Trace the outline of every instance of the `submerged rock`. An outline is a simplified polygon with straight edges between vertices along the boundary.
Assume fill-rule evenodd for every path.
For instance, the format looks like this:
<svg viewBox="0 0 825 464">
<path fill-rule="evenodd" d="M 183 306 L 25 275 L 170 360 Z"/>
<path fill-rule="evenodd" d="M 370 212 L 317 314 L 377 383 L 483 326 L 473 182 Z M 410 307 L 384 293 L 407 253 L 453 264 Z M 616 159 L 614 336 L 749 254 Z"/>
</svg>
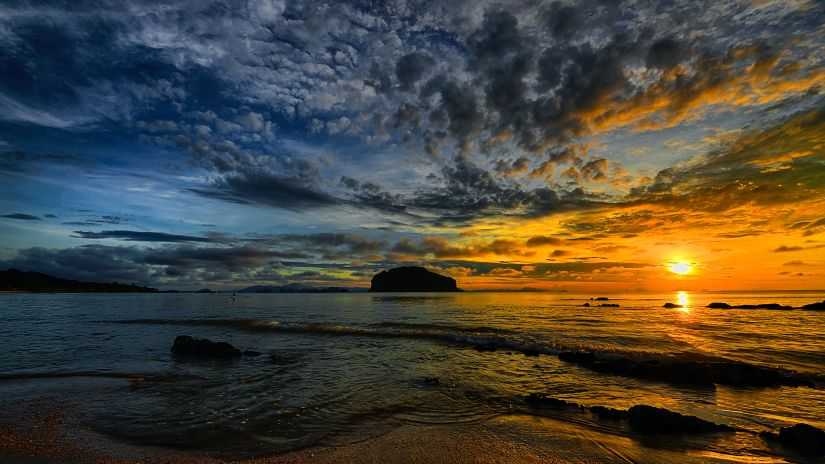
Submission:
<svg viewBox="0 0 825 464">
<path fill-rule="evenodd" d="M 679 308 L 683 308 L 683 305 L 673 303 L 667 302 L 669 303 L 666 303 L 661 307 L 671 309 Z"/>
<path fill-rule="evenodd" d="M 256 357 L 261 355 L 263 353 L 251 350 L 244 350 L 241 354 L 245 357 Z"/>
<path fill-rule="evenodd" d="M 760 434 L 766 440 L 775 442 L 804 454 L 814 456 L 821 456 L 825 455 L 825 431 L 807 424 L 800 423 L 789 427 L 784 427 L 780 429 L 778 434 L 770 432 L 764 432 Z"/>
<path fill-rule="evenodd" d="M 711 361 L 671 359 L 638 361 L 627 358 L 614 358 L 595 360 L 595 353 L 593 357 L 579 353 L 567 352 L 558 356 L 560 360 L 581 365 L 596 372 L 648 380 L 705 387 L 712 387 L 716 384 L 743 387 L 801 386 L 814 387 L 813 382 L 794 373 L 727 360 Z"/>
<path fill-rule="evenodd" d="M 800 308 L 802 309 L 807 310 L 825 310 L 825 300 L 822 300 L 824 301 L 820 302 L 804 305 Z"/>
<path fill-rule="evenodd" d="M 421 382 L 425 385 L 431 386 L 435 386 L 440 384 L 440 382 L 439 378 L 435 377 L 424 377 Z"/>
<path fill-rule="evenodd" d="M 561 408 L 582 409 L 585 407 L 575 402 L 571 402 L 548 396 L 542 393 L 531 393 L 525 397 L 525 401 L 532 407 L 544 407 Z"/>
<path fill-rule="evenodd" d="M 540 351 L 533 349 L 523 349 L 525 350 L 521 350 L 522 354 L 529 357 L 536 357 L 540 355 Z"/>
<path fill-rule="evenodd" d="M 582 305 L 584 307 L 589 307 L 591 306 L 589 302 L 588 304 L 587 302 Z"/>
<path fill-rule="evenodd" d="M 630 408 L 627 412 L 628 423 L 633 430 L 645 434 L 668 434 L 691 433 L 708 433 L 733 430 L 731 427 L 711 422 L 692 416 L 683 415 L 666 409 L 643 405 L 638 405 Z"/>
<path fill-rule="evenodd" d="M 628 416 L 628 412 L 625 410 L 616 409 L 603 406 L 593 406 L 589 408 L 589 411 L 601 419 L 620 420 L 625 420 Z"/>
<path fill-rule="evenodd" d="M 196 339 L 187 335 L 176 336 L 171 352 L 176 355 L 201 357 L 220 358 L 234 358 L 242 356 L 242 351 L 236 348 L 228 342 L 216 342 L 206 339 Z"/>
<path fill-rule="evenodd" d="M 595 362 L 595 353 L 591 352 L 578 352 L 566 351 L 558 354 L 558 358 L 563 361 L 567 362 L 571 362 L 581 364 L 589 364 Z"/>
<path fill-rule="evenodd" d="M 717 309 L 758 309 L 781 310 L 788 310 L 795 309 L 791 306 L 781 305 L 776 303 L 772 303 L 751 305 L 739 305 L 733 306 L 726 303 L 718 302 L 713 302 L 706 307 Z"/>
<path fill-rule="evenodd" d="M 497 347 L 490 345 L 481 344 L 477 344 L 472 347 L 477 351 L 482 352 L 493 352 L 497 351 Z"/>
<path fill-rule="evenodd" d="M 455 279 L 432 272 L 423 267 L 413 266 L 403 266 L 378 273 L 372 278 L 371 283 L 370 292 L 456 292 L 460 291 L 457 287 Z"/>
<path fill-rule="evenodd" d="M 723 302 L 713 302 L 706 306 L 709 308 L 718 309 L 730 309 L 731 305 L 728 304 Z"/>
<path fill-rule="evenodd" d="M 620 307 L 620 305 L 618 304 L 600 304 L 599 307 Z"/>
</svg>

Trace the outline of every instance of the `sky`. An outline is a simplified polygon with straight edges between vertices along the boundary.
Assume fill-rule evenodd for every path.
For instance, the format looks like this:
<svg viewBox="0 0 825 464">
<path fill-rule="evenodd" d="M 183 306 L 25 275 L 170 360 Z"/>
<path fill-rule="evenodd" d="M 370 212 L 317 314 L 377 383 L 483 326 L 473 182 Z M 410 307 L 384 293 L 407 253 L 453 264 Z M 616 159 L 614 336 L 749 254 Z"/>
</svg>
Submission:
<svg viewBox="0 0 825 464">
<path fill-rule="evenodd" d="M 3 1 L 0 15 L 0 266 L 82 280 L 127 282 L 164 288 L 234 289 L 258 284 L 365 287 L 376 272 L 400 265 L 420 265 L 455 278 L 461 288 L 621 292 L 625 291 L 821 289 L 825 268 L 825 4 L 816 0 L 668 1 L 423 1 L 335 2 L 260 0 L 212 1 Z"/>
</svg>

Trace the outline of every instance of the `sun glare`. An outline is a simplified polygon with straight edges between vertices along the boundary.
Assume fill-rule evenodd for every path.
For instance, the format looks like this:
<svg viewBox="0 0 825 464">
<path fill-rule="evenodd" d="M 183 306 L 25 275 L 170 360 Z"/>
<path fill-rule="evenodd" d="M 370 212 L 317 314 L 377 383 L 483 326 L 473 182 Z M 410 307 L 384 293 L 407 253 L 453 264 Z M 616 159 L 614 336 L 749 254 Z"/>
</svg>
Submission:
<svg viewBox="0 0 825 464">
<path fill-rule="evenodd" d="M 669 264 L 668 268 L 671 272 L 682 275 L 688 274 L 691 270 L 691 266 L 687 263 L 683 261 L 675 262 Z"/>
</svg>

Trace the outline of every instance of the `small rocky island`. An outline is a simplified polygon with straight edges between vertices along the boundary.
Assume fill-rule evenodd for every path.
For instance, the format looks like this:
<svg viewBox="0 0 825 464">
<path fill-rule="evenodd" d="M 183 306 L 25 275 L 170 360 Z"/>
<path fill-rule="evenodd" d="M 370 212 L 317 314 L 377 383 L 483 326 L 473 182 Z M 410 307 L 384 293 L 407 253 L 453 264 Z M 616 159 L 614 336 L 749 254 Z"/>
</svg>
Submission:
<svg viewBox="0 0 825 464">
<path fill-rule="evenodd" d="M 459 292 L 455 279 L 432 272 L 423 267 L 413 266 L 403 266 L 378 273 L 372 278 L 369 292 Z"/>
</svg>

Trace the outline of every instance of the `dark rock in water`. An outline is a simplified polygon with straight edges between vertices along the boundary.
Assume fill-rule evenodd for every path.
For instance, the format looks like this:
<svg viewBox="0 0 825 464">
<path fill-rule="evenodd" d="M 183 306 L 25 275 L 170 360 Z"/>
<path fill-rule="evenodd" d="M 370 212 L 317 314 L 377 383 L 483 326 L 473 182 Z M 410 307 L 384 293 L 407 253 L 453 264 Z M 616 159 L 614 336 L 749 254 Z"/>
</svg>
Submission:
<svg viewBox="0 0 825 464">
<path fill-rule="evenodd" d="M 607 407 L 603 406 L 593 406 L 589 408 L 589 411 L 601 419 L 622 420 L 627 419 L 628 415 L 627 410 L 621 410 Z"/>
<path fill-rule="evenodd" d="M 589 364 L 595 362 L 595 353 L 591 352 L 576 352 L 566 351 L 558 354 L 558 358 L 563 361 L 567 362 L 571 362 L 581 364 Z"/>
<path fill-rule="evenodd" d="M 758 309 L 781 310 L 788 310 L 795 309 L 791 306 L 787 306 L 774 303 L 761 304 L 751 305 L 739 305 L 733 306 L 726 303 L 718 302 L 713 302 L 708 305 L 707 308 L 722 309 Z"/>
<path fill-rule="evenodd" d="M 618 304 L 600 304 L 599 307 L 620 307 L 620 305 Z"/>
<path fill-rule="evenodd" d="M 582 305 L 584 307 L 589 307 L 591 306 L 589 302 L 588 304 L 587 302 Z"/>
<path fill-rule="evenodd" d="M 536 357 L 540 355 L 541 354 L 538 350 L 530 349 L 524 349 L 520 351 L 526 356 L 531 357 Z"/>
<path fill-rule="evenodd" d="M 704 387 L 712 387 L 717 384 L 739 387 L 805 386 L 814 387 L 813 382 L 794 373 L 732 361 L 656 360 L 636 361 L 626 358 L 617 358 L 600 360 L 575 353 L 571 353 L 558 356 L 563 361 L 579 364 L 596 372 L 655 381 Z"/>
<path fill-rule="evenodd" d="M 256 357 L 261 355 L 262 353 L 256 351 L 248 350 L 244 350 L 241 354 L 245 357 Z"/>
<path fill-rule="evenodd" d="M 777 442 L 786 447 L 791 448 L 803 454 L 813 456 L 821 456 L 825 455 L 825 431 L 807 424 L 800 423 L 789 427 L 784 427 L 780 429 L 779 433 L 765 432 L 760 433 L 760 436 L 769 441 Z"/>
<path fill-rule="evenodd" d="M 628 424 L 636 431 L 645 434 L 667 434 L 690 433 L 708 433 L 733 430 L 731 427 L 714 423 L 692 416 L 687 416 L 661 408 L 644 405 L 638 405 L 630 408 L 627 412 Z"/>
<path fill-rule="evenodd" d="M 545 407 L 560 408 L 583 409 L 584 407 L 574 402 L 570 402 L 556 398 L 547 396 L 546 394 L 538 393 L 531 393 L 525 397 L 525 401 L 532 407 Z"/>
<path fill-rule="evenodd" d="M 810 310 L 825 310 L 825 299 L 824 301 L 805 305 L 802 306 L 801 309 Z"/>
<path fill-rule="evenodd" d="M 432 272 L 422 267 L 412 266 L 404 266 L 380 272 L 373 277 L 371 283 L 370 292 L 454 292 L 461 291 L 457 288 L 455 279 Z"/>
<path fill-rule="evenodd" d="M 176 355 L 218 358 L 231 358 L 240 357 L 243 353 L 228 342 L 214 342 L 207 339 L 196 339 L 190 336 L 184 335 L 176 337 L 171 352 Z"/>
<path fill-rule="evenodd" d="M 438 385 L 441 383 L 440 382 L 439 378 L 435 377 L 424 377 L 422 381 L 425 385 L 432 386 Z"/>
<path fill-rule="evenodd" d="M 598 297 L 594 299 L 597 301 L 607 301 L 610 299 L 607 297 Z"/>
<path fill-rule="evenodd" d="M 672 309 L 679 308 L 683 308 L 683 305 L 673 303 L 667 302 L 669 303 L 666 303 L 661 307 L 666 308 Z"/>
<path fill-rule="evenodd" d="M 478 344 L 473 347 L 476 351 L 483 352 L 494 352 L 498 349 L 495 346 L 489 345 Z"/>
<path fill-rule="evenodd" d="M 732 306 L 728 304 L 723 302 L 712 302 L 707 306 L 708 308 L 719 309 L 730 309 Z"/>
</svg>

